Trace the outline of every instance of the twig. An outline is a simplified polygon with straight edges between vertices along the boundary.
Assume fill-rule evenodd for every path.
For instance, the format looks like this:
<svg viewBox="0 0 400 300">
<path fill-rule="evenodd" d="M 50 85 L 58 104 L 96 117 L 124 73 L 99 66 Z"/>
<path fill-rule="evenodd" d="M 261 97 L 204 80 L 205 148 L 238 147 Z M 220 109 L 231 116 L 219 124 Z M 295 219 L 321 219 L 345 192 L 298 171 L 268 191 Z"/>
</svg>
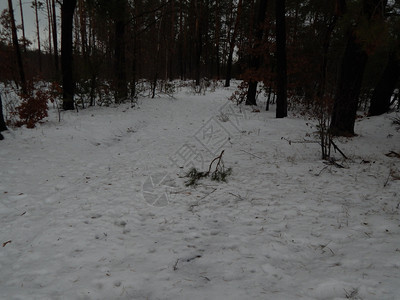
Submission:
<svg viewBox="0 0 400 300">
<path fill-rule="evenodd" d="M 239 150 L 253 156 L 260 159 L 264 159 L 263 158 L 252 153 L 248 152 L 244 150 Z"/>
<path fill-rule="evenodd" d="M 187 259 L 186 262 L 189 262 L 198 258 L 199 258 L 203 257 L 201 255 L 197 255 L 193 257 Z"/>
<path fill-rule="evenodd" d="M 222 150 L 221 154 L 217 157 L 212 160 L 209 166 L 209 168 L 207 174 L 207 175 L 210 174 L 211 168 L 212 168 L 212 164 L 217 160 L 218 160 L 217 165 L 215 169 L 217 170 L 220 164 L 224 150 Z"/>
<path fill-rule="evenodd" d="M 390 177 L 392 173 L 392 170 L 389 170 L 389 173 L 383 186 L 384 187 L 386 187 L 389 181 Z"/>
<path fill-rule="evenodd" d="M 235 196 L 237 198 L 242 201 L 244 200 L 242 196 L 241 195 L 237 195 L 229 192 L 228 194 Z"/>
<path fill-rule="evenodd" d="M 335 159 L 331 158 L 325 162 L 324 163 L 329 165 L 333 165 L 339 168 L 345 168 L 344 166 L 336 162 Z"/>
<path fill-rule="evenodd" d="M 394 151 L 392 151 L 388 152 L 390 153 L 384 154 L 389 157 L 393 157 L 400 158 L 400 154 Z"/>
<path fill-rule="evenodd" d="M 218 188 L 214 188 L 211 192 L 202 197 L 200 200 L 202 200 L 209 196 L 210 194 L 214 193 L 217 189 Z"/>
<path fill-rule="evenodd" d="M 320 176 L 324 170 L 328 168 L 330 166 L 328 165 L 323 168 L 321 170 L 318 174 L 314 174 L 317 176 Z"/>
<path fill-rule="evenodd" d="M 293 141 L 288 139 L 284 137 L 281 137 L 281 140 L 286 140 L 289 144 L 290 146 L 293 143 L 307 144 L 310 143 L 320 143 L 319 141 L 307 140 L 306 139 L 302 140 Z"/>
<path fill-rule="evenodd" d="M 338 147 L 333 141 L 334 140 L 330 139 L 330 143 L 333 145 L 334 149 L 338 151 L 345 159 L 349 159 L 348 158 Z"/>
<path fill-rule="evenodd" d="M 205 195 L 201 198 L 195 203 L 191 205 L 190 206 L 188 210 L 193 213 L 194 213 L 193 211 L 194 207 L 198 206 L 200 205 L 200 201 L 204 199 L 217 190 L 217 188 L 214 188 L 211 192 Z"/>
<path fill-rule="evenodd" d="M 2 244 L 2 247 L 4 247 L 8 244 L 12 242 L 11 240 L 7 241 Z"/>
<path fill-rule="evenodd" d="M 179 269 L 178 268 L 177 266 L 179 261 L 179 258 L 178 258 L 175 263 L 173 267 L 174 272 L 175 271 Z"/>
</svg>

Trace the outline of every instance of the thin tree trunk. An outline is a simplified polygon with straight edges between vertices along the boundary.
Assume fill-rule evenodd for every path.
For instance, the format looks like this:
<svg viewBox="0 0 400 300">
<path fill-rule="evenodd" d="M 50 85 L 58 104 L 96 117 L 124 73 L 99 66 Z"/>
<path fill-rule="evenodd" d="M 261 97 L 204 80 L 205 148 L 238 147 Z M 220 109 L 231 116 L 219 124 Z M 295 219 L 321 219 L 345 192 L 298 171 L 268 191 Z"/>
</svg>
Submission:
<svg viewBox="0 0 400 300">
<path fill-rule="evenodd" d="M 46 9 L 47 13 L 48 29 L 48 36 L 49 50 L 51 56 L 52 54 L 52 41 L 51 43 L 52 37 L 52 27 L 51 6 L 49 0 L 46 0 Z"/>
<path fill-rule="evenodd" d="M 179 65 L 180 79 L 183 80 L 185 79 L 184 68 L 184 49 L 185 39 L 185 35 L 183 27 L 183 2 L 184 1 L 180 0 L 179 17 L 179 46 L 178 55 Z"/>
<path fill-rule="evenodd" d="M 35 17 L 37 34 L 38 52 L 39 64 L 39 68 L 40 74 L 42 71 L 42 65 L 41 48 L 40 35 L 39 18 L 38 14 L 39 6 L 41 3 L 39 4 L 37 0 L 34 0 L 33 7 L 34 5 L 35 11 Z"/>
<path fill-rule="evenodd" d="M 3 107 L 1 95 L 0 93 L 0 132 L 7 130 L 7 128 L 4 117 L 3 111 Z M 1 136 L 0 138 L 1 140 Z"/>
<path fill-rule="evenodd" d="M 325 33 L 324 40 L 323 38 L 322 53 L 322 61 L 320 69 L 321 75 L 319 86 L 317 93 L 317 95 L 320 99 L 323 97 L 325 93 L 328 67 L 328 52 L 331 44 L 331 40 L 333 31 L 336 26 L 338 18 L 338 15 L 335 15 L 330 22 Z"/>
<path fill-rule="evenodd" d="M 27 94 L 27 88 L 26 83 L 25 74 L 22 61 L 22 58 L 18 42 L 18 40 L 15 22 L 13 9 L 12 0 L 8 0 L 9 11 L 10 15 L 11 23 L 12 35 L 13 45 L 16 57 L 18 67 L 19 71 L 22 91 L 25 94 Z"/>
<path fill-rule="evenodd" d="M 116 88 L 115 95 L 115 103 L 121 103 L 127 99 L 128 95 L 128 88 L 126 70 L 126 24 L 127 20 L 128 0 L 123 0 L 118 2 L 118 7 L 117 12 L 114 16 L 115 24 L 115 31 L 114 58 L 115 88 Z"/>
<path fill-rule="evenodd" d="M 286 47 L 286 33 L 285 10 L 285 0 L 276 0 L 276 34 L 277 54 L 276 52 L 277 60 L 277 95 L 276 118 L 283 118 L 287 116 L 287 70 Z"/>
<path fill-rule="evenodd" d="M 220 21 L 220 7 L 218 1 L 216 1 L 215 17 L 216 21 L 215 37 L 216 43 L 215 41 L 216 55 L 216 72 L 217 80 L 221 79 L 220 78 L 220 57 L 219 53 L 220 43 L 220 30 L 221 26 Z"/>
<path fill-rule="evenodd" d="M 88 47 L 87 37 L 86 22 L 86 11 L 84 7 L 84 3 L 83 0 L 79 0 L 78 2 L 79 14 L 79 26 L 81 39 L 81 43 L 82 53 L 84 60 L 87 64 L 88 59 L 88 55 L 87 51 Z"/>
<path fill-rule="evenodd" d="M 21 21 L 22 30 L 23 40 L 23 48 L 25 54 L 27 50 L 26 49 L 26 37 L 25 33 L 24 16 L 23 11 L 22 0 L 19 0 L 20 9 Z"/>
<path fill-rule="evenodd" d="M 264 31 L 264 23 L 266 15 L 267 4 L 268 0 L 258 0 L 258 2 L 255 9 L 256 9 L 255 14 L 257 17 L 255 24 L 255 39 L 254 44 L 253 51 L 258 49 L 261 44 Z M 257 105 L 256 100 L 256 93 L 258 81 L 253 78 L 249 79 L 249 86 L 245 104 L 248 105 Z M 255 54 L 253 53 L 250 58 L 250 66 L 249 66 L 252 71 L 256 71 L 259 69 L 262 60 L 259 53 Z"/>
<path fill-rule="evenodd" d="M 235 21 L 234 28 L 232 35 L 232 37 L 229 44 L 229 50 L 227 64 L 225 87 L 229 87 L 230 85 L 230 81 L 232 77 L 232 72 L 233 54 L 236 43 L 236 39 L 237 35 L 239 22 L 241 17 L 242 5 L 242 0 L 239 0 L 237 8 L 237 12 Z"/>
<path fill-rule="evenodd" d="M 201 29 L 202 31 L 201 25 L 202 27 L 201 12 L 201 7 L 199 8 L 200 4 L 199 6 L 198 0 L 194 0 L 195 2 L 195 55 L 195 82 L 196 86 L 200 86 L 200 74 L 202 50 L 202 34 Z"/>
<path fill-rule="evenodd" d="M 53 37 L 53 43 L 54 55 L 54 59 L 56 75 L 58 78 L 59 71 L 59 67 L 58 48 L 58 43 L 57 24 L 56 11 L 55 0 L 52 0 L 52 15 L 53 13 L 52 22 L 53 20 L 52 24 L 53 28 L 52 27 Z"/>
<path fill-rule="evenodd" d="M 127 97 L 128 93 L 127 88 L 126 66 L 125 45 L 125 24 L 124 20 L 117 20 L 115 28 L 115 64 L 114 69 L 115 67 L 116 85 L 116 97 L 115 102 L 120 103 L 124 101 Z"/>
<path fill-rule="evenodd" d="M 62 70 L 63 92 L 63 110 L 74 110 L 74 91 L 73 68 L 73 17 L 76 5 L 76 0 L 64 0 L 61 9 L 61 64 Z"/>
<path fill-rule="evenodd" d="M 266 106 L 266 111 L 269 111 L 270 101 L 271 103 L 272 86 L 272 83 L 271 81 L 268 89 L 267 103 Z"/>
</svg>

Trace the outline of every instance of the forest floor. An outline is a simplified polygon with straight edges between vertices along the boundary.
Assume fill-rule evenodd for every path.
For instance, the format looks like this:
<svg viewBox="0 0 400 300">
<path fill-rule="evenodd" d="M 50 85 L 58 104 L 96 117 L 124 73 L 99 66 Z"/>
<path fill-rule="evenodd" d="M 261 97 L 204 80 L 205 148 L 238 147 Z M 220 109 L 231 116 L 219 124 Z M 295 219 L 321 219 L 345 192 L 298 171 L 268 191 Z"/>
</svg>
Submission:
<svg viewBox="0 0 400 300">
<path fill-rule="evenodd" d="M 33 129 L 13 129 L 4 133 L 5 139 L 0 144 L 0 299 L 337 299 L 400 299 L 400 158 L 385 156 L 392 151 L 400 153 L 400 131 L 391 123 L 395 113 L 373 118 L 359 118 L 356 124 L 357 137 L 336 139 L 337 146 L 349 157 L 345 160 L 338 152 L 336 165 L 321 161 L 320 146 L 314 140 L 315 122 L 292 114 L 286 119 L 275 119 L 274 105 L 271 112 L 252 112 L 252 108 L 235 106 L 226 99 L 235 90 L 220 88 L 205 95 L 197 95 L 181 89 L 172 97 L 142 98 L 133 109 L 129 104 L 107 107 L 95 107 L 75 112 L 63 112 L 59 123 L 57 110 L 51 110 L 47 121 Z M 210 162 L 223 151 L 223 163 L 233 171 L 226 183 L 202 179 L 196 187 L 186 187 L 184 174 L 193 166 L 207 172 Z"/>
</svg>

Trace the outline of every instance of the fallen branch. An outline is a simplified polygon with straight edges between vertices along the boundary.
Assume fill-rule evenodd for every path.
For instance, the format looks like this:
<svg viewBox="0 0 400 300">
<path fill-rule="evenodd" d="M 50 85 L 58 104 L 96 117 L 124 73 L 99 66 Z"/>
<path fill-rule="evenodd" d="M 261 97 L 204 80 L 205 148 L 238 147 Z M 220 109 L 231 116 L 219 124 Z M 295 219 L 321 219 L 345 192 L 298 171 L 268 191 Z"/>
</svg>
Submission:
<svg viewBox="0 0 400 300">
<path fill-rule="evenodd" d="M 336 162 L 337 161 L 333 158 L 329 158 L 326 162 L 323 163 L 330 165 L 333 165 L 339 168 L 345 168 L 344 166 Z"/>
<path fill-rule="evenodd" d="M 221 154 L 217 157 L 212 160 L 210 164 L 207 172 L 201 172 L 197 171 L 197 169 L 193 167 L 189 171 L 185 176 L 190 178 L 185 183 L 186 186 L 196 186 L 199 179 L 207 177 L 211 175 L 211 180 L 217 181 L 221 181 L 226 182 L 226 177 L 230 175 L 232 172 L 232 168 L 229 168 L 225 169 L 224 164 L 222 160 L 222 157 L 224 153 L 224 150 L 222 150 Z M 212 168 L 215 162 L 217 162 L 215 168 L 215 170 L 211 173 Z"/>
<path fill-rule="evenodd" d="M 12 242 L 11 240 L 7 241 L 2 244 L 2 247 L 4 247 L 8 244 Z"/>
<path fill-rule="evenodd" d="M 209 166 L 208 172 L 206 173 L 207 175 L 207 177 L 210 173 L 212 166 L 213 163 L 217 160 L 218 160 L 217 165 L 215 169 L 215 173 L 217 171 L 218 167 L 219 167 L 221 162 L 222 156 L 224 154 L 224 150 L 222 150 L 221 154 L 217 157 L 212 160 Z"/>
<path fill-rule="evenodd" d="M 389 170 L 389 173 L 383 186 L 384 187 L 386 187 L 389 181 L 390 177 L 392 174 L 392 170 Z"/>
<path fill-rule="evenodd" d="M 326 166 L 322 169 L 321 170 L 318 174 L 315 174 L 315 176 L 320 176 L 324 170 L 325 170 L 330 166 L 328 165 Z"/>
<path fill-rule="evenodd" d="M 173 267 L 174 272 L 175 271 L 179 269 L 178 268 L 177 266 L 179 261 L 179 258 L 178 258 L 175 263 Z"/>
<path fill-rule="evenodd" d="M 263 158 L 252 153 L 248 152 L 244 150 L 239 150 L 253 156 L 260 159 L 264 159 Z"/>
<path fill-rule="evenodd" d="M 203 257 L 201 255 L 197 255 L 193 257 L 187 259 L 186 262 L 189 262 L 198 258 L 199 258 Z"/>
<path fill-rule="evenodd" d="M 293 141 L 288 139 L 284 137 L 281 137 L 281 140 L 286 140 L 289 144 L 290 146 L 293 143 L 298 143 L 302 144 L 315 143 L 319 144 L 320 143 L 319 141 L 307 140 L 306 139 L 302 140 Z"/>
<path fill-rule="evenodd" d="M 334 140 L 330 139 L 330 142 L 336 151 L 337 150 L 345 159 L 349 159 L 348 158 L 338 147 L 333 141 Z"/>
<path fill-rule="evenodd" d="M 387 157 L 391 157 L 400 158 L 400 153 L 398 153 L 394 151 L 390 151 L 389 153 L 385 154 Z"/>
</svg>

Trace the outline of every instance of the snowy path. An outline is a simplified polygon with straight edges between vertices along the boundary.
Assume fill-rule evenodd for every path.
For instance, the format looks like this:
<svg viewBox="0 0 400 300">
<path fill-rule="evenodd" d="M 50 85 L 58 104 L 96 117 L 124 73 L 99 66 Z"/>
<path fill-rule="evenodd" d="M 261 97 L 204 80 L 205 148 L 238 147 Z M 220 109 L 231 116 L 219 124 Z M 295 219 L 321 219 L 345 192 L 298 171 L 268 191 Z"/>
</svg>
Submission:
<svg viewBox="0 0 400 300">
<path fill-rule="evenodd" d="M 227 123 L 219 120 L 221 106 L 233 113 L 225 100 L 230 91 L 220 90 L 205 97 L 179 93 L 176 99 L 142 99 L 140 109 L 131 109 L 128 105 L 115 108 L 94 108 L 77 113 L 65 113 L 61 124 L 51 120 L 34 130 L 17 130 L 0 143 L 0 244 L 12 241 L 0 248 L 0 299 L 347 299 L 400 299 L 400 181 L 388 177 L 390 170 L 400 171 L 400 160 L 383 155 L 392 150 L 400 150 L 400 135 L 385 117 L 363 121 L 358 124 L 359 137 L 341 141 L 341 147 L 351 158 L 344 169 L 324 165 L 319 159 L 319 149 L 317 144 L 290 144 L 281 138 L 300 140 L 313 131 L 300 119 L 275 120 L 272 113 L 251 113 L 249 109 L 241 113 L 237 108 Z M 225 149 L 225 165 L 233 168 L 233 175 L 226 184 L 205 180 L 196 188 L 185 187 L 183 175 L 191 161 L 205 169 L 218 151 Z M 179 162 L 184 149 L 195 149 L 198 155 L 191 160 Z"/>
</svg>

